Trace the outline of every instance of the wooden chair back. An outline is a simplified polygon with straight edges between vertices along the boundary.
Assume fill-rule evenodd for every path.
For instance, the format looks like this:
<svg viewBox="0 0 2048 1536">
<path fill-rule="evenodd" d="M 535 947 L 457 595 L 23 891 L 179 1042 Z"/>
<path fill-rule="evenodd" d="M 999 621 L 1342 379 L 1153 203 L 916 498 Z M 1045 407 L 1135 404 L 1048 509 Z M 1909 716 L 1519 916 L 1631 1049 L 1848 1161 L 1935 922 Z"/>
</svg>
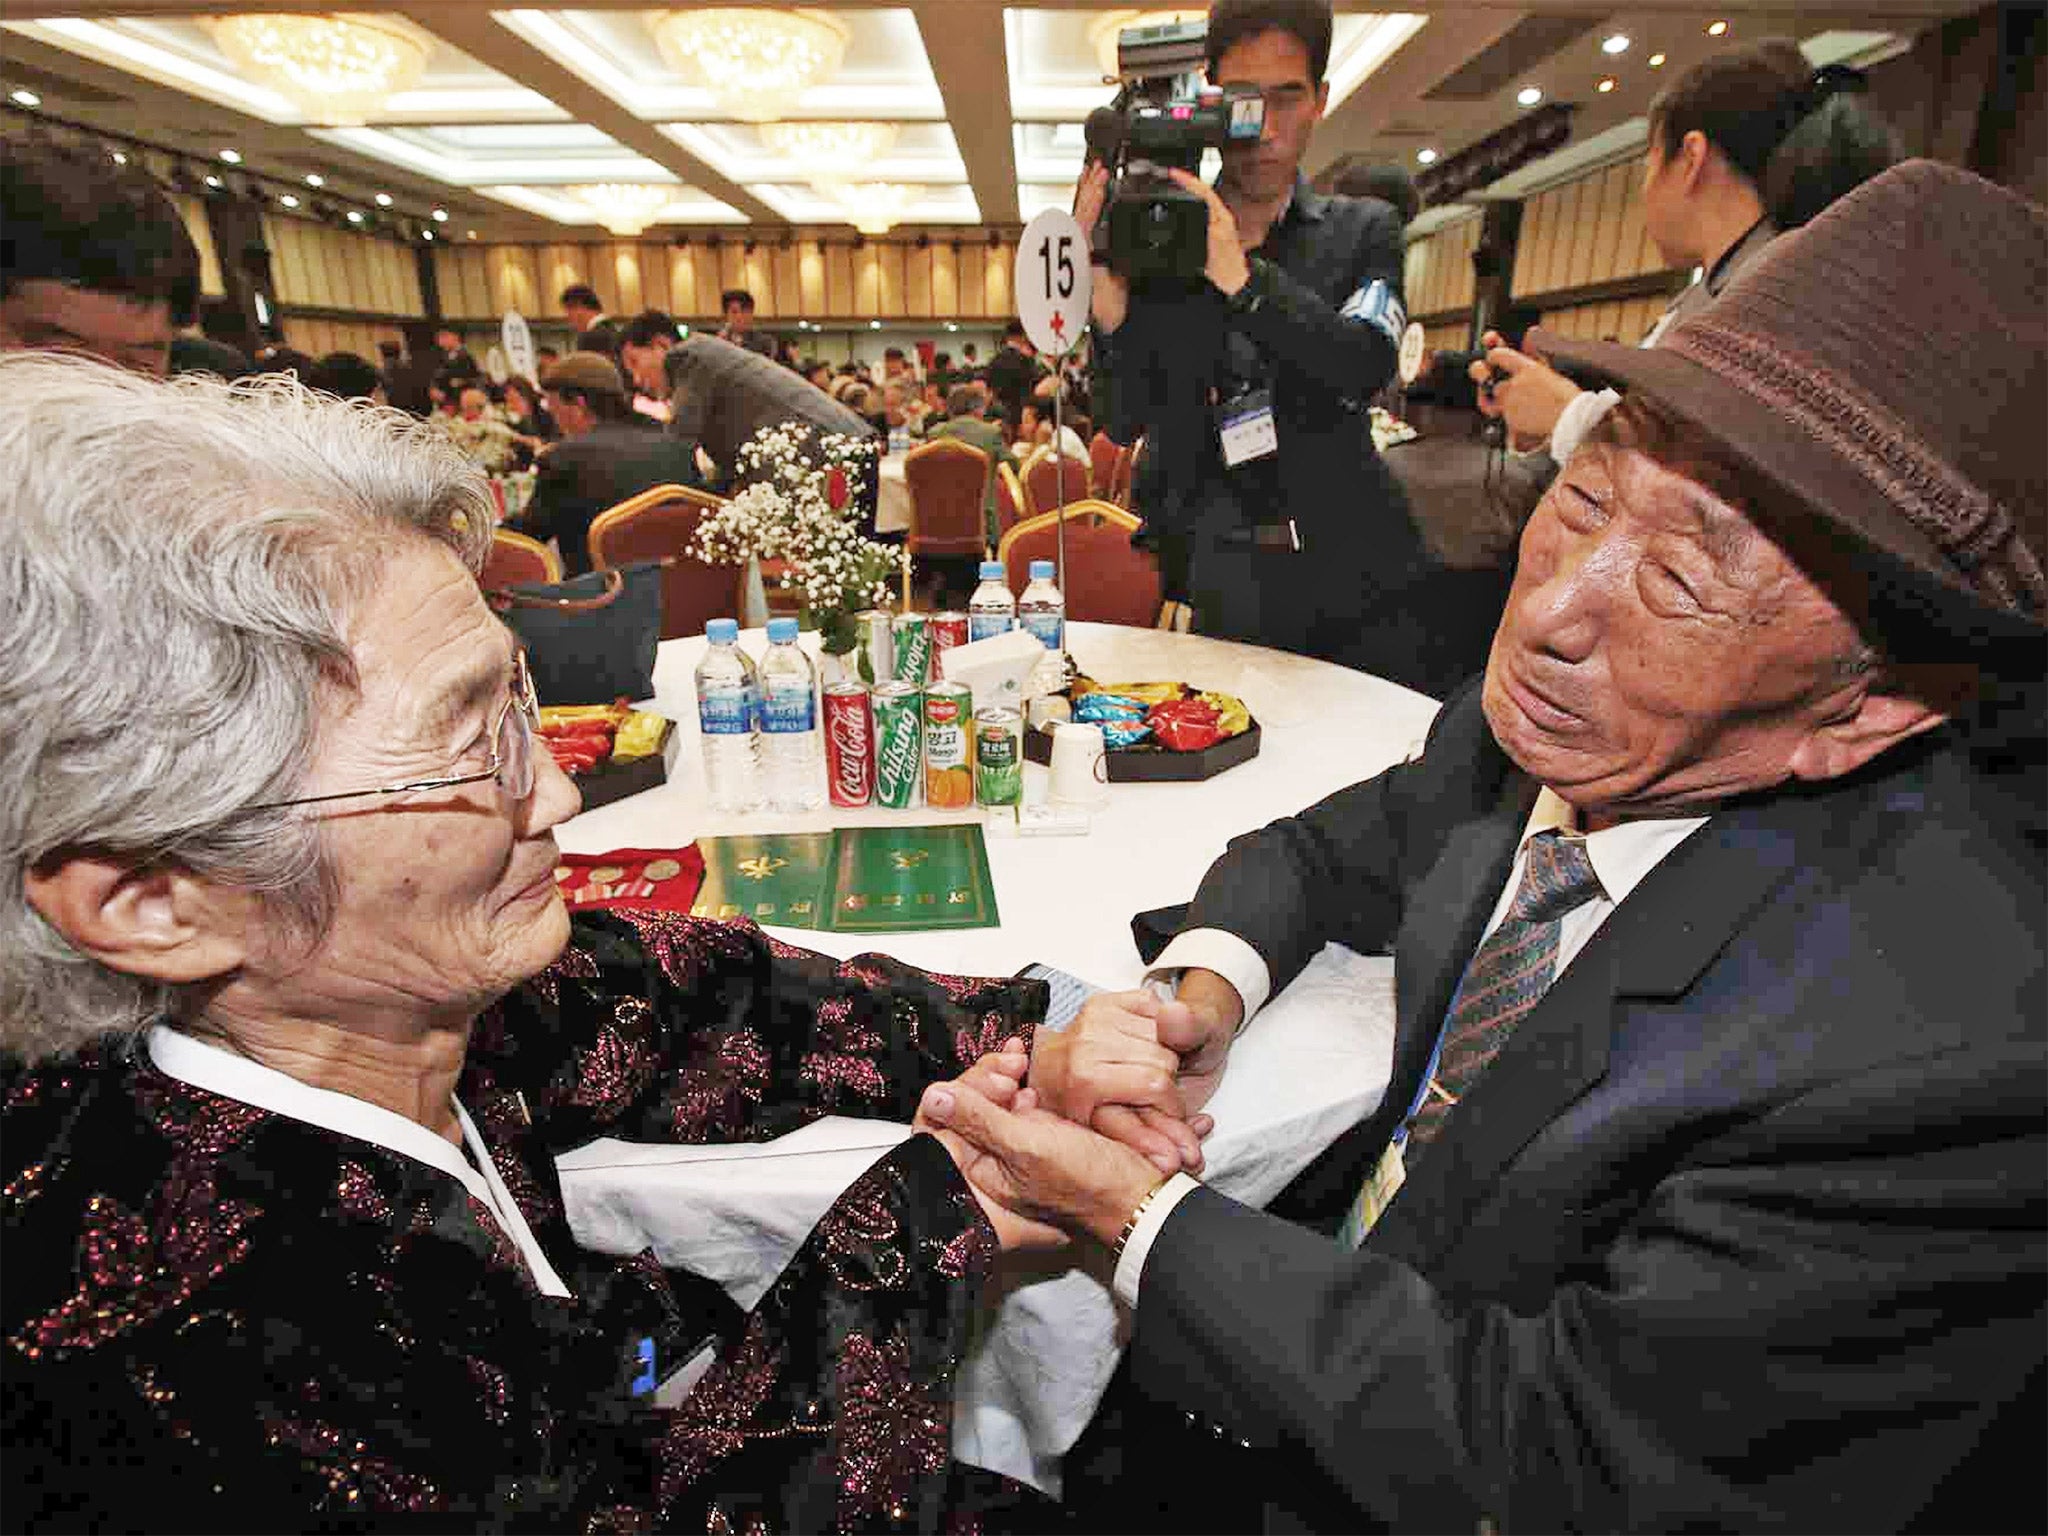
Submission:
<svg viewBox="0 0 2048 1536">
<path fill-rule="evenodd" d="M 1087 460 L 1057 455 L 1050 446 L 1040 447 L 1025 464 L 1023 476 L 1028 512 L 1034 516 L 1050 511 L 1064 500 L 1070 503 L 1088 498 L 1089 465 Z"/>
<path fill-rule="evenodd" d="M 1025 493 L 1014 467 L 1007 463 L 1000 463 L 997 470 L 998 540 L 1028 514 Z"/>
<path fill-rule="evenodd" d="M 693 488 L 670 484 L 650 488 L 601 513 L 590 526 L 589 545 L 594 569 L 603 570 L 652 559 L 667 561 L 662 572 L 662 639 L 700 634 L 711 618 L 739 616 L 743 605 L 744 568 L 710 564 L 689 551 L 701 520 L 724 503 L 718 496 Z"/>
<path fill-rule="evenodd" d="M 479 578 L 480 585 L 486 592 L 521 584 L 560 582 L 564 571 L 555 550 L 525 534 L 501 527 L 494 530 L 492 543 Z"/>
<path fill-rule="evenodd" d="M 940 438 L 911 449 L 904 458 L 904 470 L 911 501 L 911 522 L 907 542 L 913 557 L 979 556 L 988 548 L 984 510 L 992 457 L 974 446 L 953 438 Z"/>
<path fill-rule="evenodd" d="M 1090 459 L 1090 496 L 1113 501 L 1112 488 L 1117 463 L 1123 450 L 1102 431 L 1097 431 L 1089 443 Z"/>
<path fill-rule="evenodd" d="M 1131 541 L 1140 520 L 1106 501 L 1085 498 L 1066 507 L 1066 612 L 1069 620 L 1152 627 L 1160 610 L 1163 589 L 1158 564 L 1150 552 L 1136 548 Z M 1000 552 L 1012 590 L 1022 591 L 1032 559 L 1056 559 L 1059 518 L 1052 512 L 1022 521 L 1003 538 Z"/>
</svg>

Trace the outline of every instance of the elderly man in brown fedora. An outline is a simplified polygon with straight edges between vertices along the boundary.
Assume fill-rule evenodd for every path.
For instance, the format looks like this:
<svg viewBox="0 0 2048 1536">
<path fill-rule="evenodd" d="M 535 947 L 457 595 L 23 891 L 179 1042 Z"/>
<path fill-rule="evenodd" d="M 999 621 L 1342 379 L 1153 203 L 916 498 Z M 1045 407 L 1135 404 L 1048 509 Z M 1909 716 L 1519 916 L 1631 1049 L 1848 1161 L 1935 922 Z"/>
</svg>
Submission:
<svg viewBox="0 0 2048 1536">
<path fill-rule="evenodd" d="M 1008 1111 L 955 1087 L 928 1093 L 925 1112 L 981 1155 L 965 1167 L 983 1191 L 1113 1249 L 1115 1290 L 1135 1311 L 1125 1418 L 1214 1445 L 1148 1476 L 1124 1442 L 1122 1528 L 1197 1518 L 1212 1527 L 1358 1530 L 2041 1529 L 2048 1127 L 2043 857 L 2037 774 L 2013 774 L 2008 683 L 2038 687 L 2044 658 L 2048 213 L 1963 172 L 1915 161 L 1884 174 L 1769 250 L 1719 300 L 1648 351 L 1556 341 L 1550 353 L 1625 397 L 1536 511 L 1484 679 L 1445 703 L 1423 756 L 1236 842 L 1210 871 L 1156 979 L 1178 995 L 1099 998 L 1070 1030 L 1038 1039 L 1028 1100 Z M 1161 1115 L 1199 1117 L 1235 1034 L 1326 940 L 1396 955 L 1398 1022 L 1385 1101 L 1277 1202 L 1298 1221 L 1241 1206 L 1141 1156 Z M 1201 1479 L 1202 1504 L 1156 1510 Z"/>
</svg>

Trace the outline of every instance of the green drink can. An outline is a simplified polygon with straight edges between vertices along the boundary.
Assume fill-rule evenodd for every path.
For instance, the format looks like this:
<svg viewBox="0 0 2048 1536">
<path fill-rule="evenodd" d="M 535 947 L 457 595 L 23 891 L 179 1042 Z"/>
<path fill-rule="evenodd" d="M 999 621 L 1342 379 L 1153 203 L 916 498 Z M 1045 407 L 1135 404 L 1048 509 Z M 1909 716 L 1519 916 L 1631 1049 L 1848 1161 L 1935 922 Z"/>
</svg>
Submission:
<svg viewBox="0 0 2048 1536">
<path fill-rule="evenodd" d="M 920 614 L 904 614 L 895 616 L 893 623 L 893 675 L 896 680 L 907 682 L 920 690 L 931 680 L 932 640 L 927 616 Z"/>
<path fill-rule="evenodd" d="M 874 805 L 897 809 L 919 808 L 923 803 L 924 757 L 923 700 L 920 688 L 899 680 L 880 683 L 872 690 L 871 699 L 875 745 L 875 774 Z"/>
<path fill-rule="evenodd" d="M 988 706 L 974 715 L 976 797 L 980 804 L 987 806 L 1014 806 L 1021 802 L 1022 780 L 1022 718 L 1017 710 L 1002 706 Z"/>
</svg>

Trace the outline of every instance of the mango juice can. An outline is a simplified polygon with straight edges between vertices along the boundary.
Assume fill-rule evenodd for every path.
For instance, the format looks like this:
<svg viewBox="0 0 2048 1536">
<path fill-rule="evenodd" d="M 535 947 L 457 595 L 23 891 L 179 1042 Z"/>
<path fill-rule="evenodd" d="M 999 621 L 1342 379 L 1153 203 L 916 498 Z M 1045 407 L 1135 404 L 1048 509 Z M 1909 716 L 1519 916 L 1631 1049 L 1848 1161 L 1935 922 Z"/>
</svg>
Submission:
<svg viewBox="0 0 2048 1536">
<path fill-rule="evenodd" d="M 963 808 L 974 804 L 974 775 L 971 740 L 973 726 L 971 691 L 964 684 L 943 682 L 931 684 L 924 693 L 925 804 L 934 808 Z"/>
<path fill-rule="evenodd" d="M 920 690 L 905 681 L 887 681 L 874 686 L 870 696 L 874 741 L 875 764 L 873 804 L 897 810 L 921 806 L 924 783 L 923 701 Z"/>
<path fill-rule="evenodd" d="M 1014 806 L 1021 802 L 1022 778 L 1022 718 L 1017 710 L 1003 706 L 989 706 L 974 715 L 974 737 L 976 798 L 984 806 Z"/>
</svg>

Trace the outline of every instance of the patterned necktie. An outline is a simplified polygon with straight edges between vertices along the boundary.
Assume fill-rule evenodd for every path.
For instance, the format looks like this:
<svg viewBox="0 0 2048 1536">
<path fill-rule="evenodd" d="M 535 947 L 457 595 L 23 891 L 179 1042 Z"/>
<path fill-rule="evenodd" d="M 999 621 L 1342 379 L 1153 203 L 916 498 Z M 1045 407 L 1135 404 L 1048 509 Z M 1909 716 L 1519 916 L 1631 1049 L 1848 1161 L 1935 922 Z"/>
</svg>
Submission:
<svg viewBox="0 0 2048 1536">
<path fill-rule="evenodd" d="M 1549 986 L 1555 974 L 1562 917 L 1604 893 L 1580 838 L 1550 829 L 1531 838 L 1523 877 L 1506 916 L 1475 952 L 1452 1004 L 1435 1071 L 1428 1093 L 1410 1121 L 1404 1157 L 1409 1164 L 1439 1132 L 1445 1120 Z"/>
</svg>

